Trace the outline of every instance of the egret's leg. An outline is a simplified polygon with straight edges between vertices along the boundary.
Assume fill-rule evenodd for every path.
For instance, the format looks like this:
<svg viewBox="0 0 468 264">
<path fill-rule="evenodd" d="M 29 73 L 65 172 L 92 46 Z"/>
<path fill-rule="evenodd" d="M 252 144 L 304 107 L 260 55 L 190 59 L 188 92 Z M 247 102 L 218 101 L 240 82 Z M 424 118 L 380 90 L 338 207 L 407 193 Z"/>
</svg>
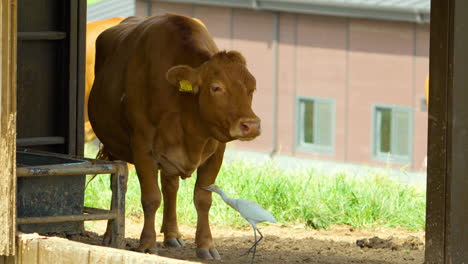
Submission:
<svg viewBox="0 0 468 264">
<path fill-rule="evenodd" d="M 263 238 L 263 236 L 261 232 L 258 229 L 255 231 L 259 231 L 257 232 L 261 235 L 260 236 L 259 240 L 256 241 L 254 245 L 253 252 L 252 260 L 251 263 L 255 262 L 254 261 L 254 260 L 256 253 L 256 249 L 257 245 Z"/>
<path fill-rule="evenodd" d="M 260 237 L 258 241 L 257 240 L 257 245 L 263 238 L 263 236 L 261 232 L 257 229 L 257 230 L 260 235 Z"/>
<path fill-rule="evenodd" d="M 255 228 L 253 228 L 254 234 L 254 243 L 251 248 L 248 249 L 246 253 L 242 254 L 245 255 L 249 255 L 252 251 L 254 247 L 255 247 L 257 243 L 256 238 L 256 232 Z"/>
<path fill-rule="evenodd" d="M 255 241 L 253 248 L 253 252 L 252 256 L 251 263 L 252 264 L 254 263 L 255 255 L 256 255 L 256 251 L 257 243 L 259 242 Z M 255 238 L 256 240 L 256 235 Z"/>
<path fill-rule="evenodd" d="M 253 251 L 255 252 L 257 244 L 263 239 L 263 235 L 262 234 L 258 229 L 254 229 L 254 234 L 255 240 L 254 245 L 243 255 L 247 255 L 249 254 Z M 260 235 L 260 236 L 259 240 L 256 240 L 256 232 L 257 230 Z"/>
</svg>

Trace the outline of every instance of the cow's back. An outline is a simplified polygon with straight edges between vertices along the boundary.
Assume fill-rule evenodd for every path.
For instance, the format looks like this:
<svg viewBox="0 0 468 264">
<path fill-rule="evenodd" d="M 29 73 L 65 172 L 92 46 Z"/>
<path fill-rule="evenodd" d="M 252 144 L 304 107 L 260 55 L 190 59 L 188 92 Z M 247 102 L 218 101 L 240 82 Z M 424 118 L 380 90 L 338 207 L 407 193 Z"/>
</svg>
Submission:
<svg viewBox="0 0 468 264">
<path fill-rule="evenodd" d="M 166 112 L 180 112 L 180 95 L 176 88 L 170 86 L 166 79 L 166 71 L 173 66 L 183 64 L 197 67 L 218 50 L 205 27 L 191 18 L 174 15 L 167 15 L 162 17 L 139 18 L 134 17 L 126 19 L 122 23 L 103 32 L 98 38 L 96 44 L 95 81 L 89 99 L 89 117 L 96 135 L 112 154 L 116 158 L 132 162 L 131 155 L 130 136 L 133 131 L 149 129 L 150 124 L 157 124 L 161 115 Z"/>
<path fill-rule="evenodd" d="M 121 17 L 114 17 L 112 18 L 89 22 L 87 23 L 86 34 L 86 58 L 85 81 L 85 110 L 84 114 L 85 122 L 85 142 L 89 142 L 95 139 L 95 135 L 89 122 L 88 113 L 88 100 L 89 96 L 94 80 L 95 51 L 95 45 L 97 37 L 105 30 L 120 23 L 125 18 Z"/>
</svg>

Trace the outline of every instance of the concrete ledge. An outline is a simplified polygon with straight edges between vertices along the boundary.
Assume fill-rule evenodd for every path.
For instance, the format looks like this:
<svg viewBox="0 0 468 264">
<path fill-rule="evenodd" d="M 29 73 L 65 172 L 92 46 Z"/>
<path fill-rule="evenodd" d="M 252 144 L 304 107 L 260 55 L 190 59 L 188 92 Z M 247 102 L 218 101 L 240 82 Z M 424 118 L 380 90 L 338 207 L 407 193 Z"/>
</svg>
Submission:
<svg viewBox="0 0 468 264">
<path fill-rule="evenodd" d="M 200 263 L 174 259 L 117 249 L 99 246 L 90 245 L 72 241 L 66 239 L 54 237 L 46 237 L 35 234 L 19 234 L 17 241 L 17 249 L 16 264 L 37 264 L 41 263 L 62 264 L 93 264 L 97 263 L 102 264 L 161 264 L 183 264 Z"/>
</svg>

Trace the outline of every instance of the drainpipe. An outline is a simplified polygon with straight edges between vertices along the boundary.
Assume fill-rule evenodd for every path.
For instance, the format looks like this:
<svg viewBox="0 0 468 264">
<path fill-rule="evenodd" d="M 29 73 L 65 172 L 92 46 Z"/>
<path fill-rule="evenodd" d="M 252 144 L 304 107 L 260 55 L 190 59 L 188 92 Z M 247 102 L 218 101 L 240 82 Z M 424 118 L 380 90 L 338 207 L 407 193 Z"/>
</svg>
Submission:
<svg viewBox="0 0 468 264">
<path fill-rule="evenodd" d="M 147 0 L 146 3 L 146 10 L 147 16 L 151 16 L 152 14 L 152 0 Z"/>
<path fill-rule="evenodd" d="M 274 16 L 274 33 L 272 45 L 273 55 L 273 117 L 272 115 L 273 120 L 272 141 L 272 148 L 269 154 L 271 158 L 277 153 L 278 127 L 278 56 L 279 30 L 279 13 L 275 11 Z"/>
</svg>

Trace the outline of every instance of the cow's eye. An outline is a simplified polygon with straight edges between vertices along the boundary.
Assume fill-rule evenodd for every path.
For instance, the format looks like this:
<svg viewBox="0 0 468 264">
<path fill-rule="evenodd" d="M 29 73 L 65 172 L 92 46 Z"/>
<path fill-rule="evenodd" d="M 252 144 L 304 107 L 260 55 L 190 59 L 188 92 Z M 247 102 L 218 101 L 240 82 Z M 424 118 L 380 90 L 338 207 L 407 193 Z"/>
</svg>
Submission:
<svg viewBox="0 0 468 264">
<path fill-rule="evenodd" d="M 222 91 L 222 88 L 218 85 L 215 85 L 211 86 L 211 91 L 214 93 L 218 93 Z"/>
</svg>

